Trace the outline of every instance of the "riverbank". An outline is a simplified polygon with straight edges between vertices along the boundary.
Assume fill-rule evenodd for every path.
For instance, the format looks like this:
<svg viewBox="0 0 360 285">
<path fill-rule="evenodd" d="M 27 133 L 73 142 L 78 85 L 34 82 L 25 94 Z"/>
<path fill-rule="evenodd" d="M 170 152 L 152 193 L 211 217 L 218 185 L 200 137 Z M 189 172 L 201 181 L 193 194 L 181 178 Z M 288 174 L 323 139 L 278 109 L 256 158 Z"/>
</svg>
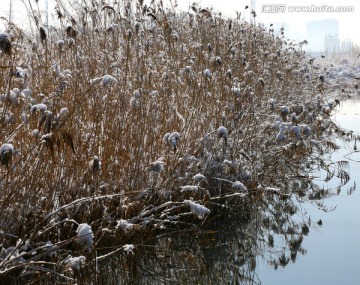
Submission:
<svg viewBox="0 0 360 285">
<path fill-rule="evenodd" d="M 68 11 L 60 5 L 57 12 L 63 29 L 45 29 L 41 22 L 37 22 L 38 33 L 29 38 L 14 26 L 7 31 L 12 41 L 12 52 L 1 54 L 1 150 L 1 185 L 0 216 L 2 249 L 0 263 L 1 275 L 9 282 L 29 282 L 36 279 L 58 282 L 85 282 L 99 278 L 144 282 L 142 253 L 150 248 L 154 250 L 147 272 L 153 267 L 158 271 L 152 276 L 175 280 L 188 277 L 178 270 L 172 275 L 165 270 L 162 262 L 167 262 L 161 249 L 167 245 L 166 255 L 179 252 L 172 248 L 169 234 L 183 232 L 197 240 L 205 230 L 205 247 L 212 234 L 221 231 L 228 234 L 235 223 L 246 245 L 233 243 L 228 252 L 236 251 L 244 268 L 236 273 L 230 268 L 216 267 L 218 273 L 224 272 L 223 281 L 233 274 L 240 278 L 245 274 L 250 281 L 256 265 L 255 257 L 260 249 L 273 243 L 273 236 L 279 234 L 289 235 L 290 256 L 280 253 L 280 264 L 295 257 L 309 226 L 306 218 L 296 222 L 292 217 L 300 208 L 294 198 L 321 206 L 323 199 L 334 194 L 315 184 L 311 174 L 314 168 L 322 168 L 331 176 L 338 176 L 341 186 L 350 180 L 343 164 L 327 161 L 327 154 L 337 149 L 333 135 L 346 136 L 350 135 L 333 123 L 331 115 L 340 103 L 327 97 L 328 87 L 322 71 L 317 69 L 305 58 L 302 48 L 305 42 L 296 43 L 277 36 L 266 27 L 234 19 L 224 19 L 208 10 L 195 7 L 191 13 L 163 9 L 160 2 L 149 8 L 139 5 L 132 14 L 119 4 L 111 6 L 94 3 L 94 7 Z M 120 272 L 111 272 L 110 258 L 119 252 L 118 261 L 125 265 Z M 199 257 L 193 265 L 198 270 L 206 268 Z M 100 273 L 93 269 L 101 263 L 104 269 Z M 189 255 L 182 261 L 184 266 L 194 256 Z"/>
<path fill-rule="evenodd" d="M 333 154 L 331 159 L 335 161 L 345 160 L 349 161 L 349 171 L 351 179 L 338 195 L 331 198 L 325 201 L 326 205 L 331 208 L 336 207 L 335 211 L 327 212 L 320 211 L 314 207 L 303 205 L 313 222 L 310 228 L 310 235 L 304 239 L 302 246 L 306 249 L 305 255 L 298 258 L 295 264 L 290 264 L 285 268 L 280 268 L 275 272 L 272 266 L 268 264 L 266 260 L 258 259 L 259 265 L 257 272 L 262 284 L 288 284 L 289 279 L 294 284 L 303 284 L 316 281 L 319 284 L 337 284 L 344 281 L 348 284 L 357 284 L 357 263 L 358 257 L 356 253 L 359 251 L 360 245 L 357 238 L 359 226 L 359 222 L 357 218 L 359 215 L 359 203 L 360 195 L 356 188 L 352 192 L 350 188 L 359 185 L 359 164 L 360 158 L 359 153 L 354 152 L 354 147 L 358 145 L 351 141 L 338 141 L 340 149 Z M 354 136 L 359 136 L 360 132 L 358 121 L 359 99 L 352 99 L 343 101 L 340 108 L 334 115 L 334 119 L 342 128 L 353 131 Z M 334 182 L 324 183 L 324 187 L 337 187 Z M 320 218 L 324 224 L 320 226 L 316 223 Z M 308 272 L 304 276 L 303 272 Z"/>
</svg>

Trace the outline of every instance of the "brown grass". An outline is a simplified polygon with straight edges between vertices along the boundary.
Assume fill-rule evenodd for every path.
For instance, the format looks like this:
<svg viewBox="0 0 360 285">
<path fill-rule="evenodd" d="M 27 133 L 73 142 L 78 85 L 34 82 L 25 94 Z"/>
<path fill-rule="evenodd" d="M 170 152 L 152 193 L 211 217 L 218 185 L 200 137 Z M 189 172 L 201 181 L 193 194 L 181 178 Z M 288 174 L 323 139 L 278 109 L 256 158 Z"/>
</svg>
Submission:
<svg viewBox="0 0 360 285">
<path fill-rule="evenodd" d="M 328 138 L 329 133 L 341 131 L 331 121 L 329 115 L 333 107 L 326 109 L 326 86 L 321 85 L 314 70 L 308 71 L 301 44 L 287 41 L 260 24 L 254 25 L 244 21 L 224 19 L 212 12 L 206 16 L 196 16 L 176 10 L 166 10 L 158 3 L 154 4 L 156 20 L 138 3 L 132 14 L 121 5 L 104 6 L 95 0 L 93 6 L 85 1 L 86 10 L 74 4 L 75 10 L 58 5 L 59 25 L 55 28 L 46 28 L 38 22 L 34 34 L 29 35 L 13 26 L 8 26 L 12 39 L 12 55 L 1 54 L 0 84 L 1 102 L 1 128 L 0 143 L 13 143 L 14 149 L 9 165 L 2 163 L 0 177 L 0 242 L 4 249 L 14 246 L 13 250 L 1 255 L 0 264 L 1 275 L 11 278 L 19 272 L 23 281 L 36 280 L 40 283 L 79 280 L 94 278 L 93 272 L 98 253 L 105 254 L 129 242 L 137 245 L 134 255 L 122 255 L 132 268 L 121 268 L 119 275 L 100 275 L 106 279 L 126 280 L 142 261 L 138 255 L 141 249 L 152 251 L 152 262 L 156 263 L 156 252 L 166 240 L 155 241 L 163 225 L 167 228 L 187 229 L 216 227 L 215 218 L 222 220 L 220 205 L 230 204 L 234 208 L 247 205 L 238 217 L 243 231 L 248 231 L 251 241 L 265 232 L 255 221 L 270 216 L 269 222 L 276 224 L 277 211 L 293 207 L 290 197 L 293 193 L 305 200 L 318 192 L 321 199 L 330 193 L 321 191 L 310 179 L 311 165 L 327 167 L 323 154 L 337 148 Z M 273 120 L 281 115 L 287 124 L 311 126 L 311 133 L 299 140 L 290 129 L 286 129 L 287 140 L 276 142 L 277 129 Z M 76 228 L 79 223 L 89 223 L 94 233 L 94 249 L 86 253 L 76 242 Z M 182 201 L 191 198 L 210 209 L 209 221 L 201 222 Z M 85 254 L 88 265 L 83 273 L 68 269 L 64 264 L 65 257 Z M 195 185 L 192 178 L 198 172 L 206 176 L 197 193 L 180 192 L 180 186 Z M 201 272 L 208 270 L 199 258 L 179 257 L 180 267 L 188 264 Z M 250 274 L 256 265 L 256 250 L 243 249 Z M 34 255 L 30 251 L 42 247 L 47 240 L 57 245 L 57 256 L 38 249 Z M 129 233 L 115 226 L 119 219 L 125 219 L 136 225 Z M 164 134 L 179 131 L 180 141 L 163 143 Z M 234 181 L 240 181 L 248 188 L 248 195 L 236 192 L 232 187 Z M 31 89 L 32 95 L 14 95 L 15 89 Z M 221 125 L 229 131 L 227 140 L 217 134 Z M 161 170 L 151 164 L 161 160 L 165 169 Z M 47 111 L 32 106 L 41 103 L 47 106 Z M 281 106 L 287 105 L 290 113 L 282 113 Z M 109 284 L 116 281 L 97 280 L 99 284 Z M 93 80 L 111 74 L 107 85 L 105 79 Z M 23 257 L 10 259 L 16 253 L 23 253 Z M 307 73 L 312 74 L 314 81 L 305 79 Z M 269 103 L 270 98 L 277 102 L 273 109 Z M 109 261 L 104 261 L 104 268 L 112 266 Z M 29 14 L 32 18 L 36 13 L 29 8 Z M 169 216 L 175 216 L 176 222 L 170 222 Z M 169 276 L 179 280 L 187 276 Z M 24 250 L 26 240 L 31 246 Z M 300 117 L 294 121 L 293 113 Z M 26 76 L 18 74 L 22 69 Z M 249 224 L 255 227 L 249 231 Z M 311 140 L 320 141 L 316 145 Z"/>
</svg>

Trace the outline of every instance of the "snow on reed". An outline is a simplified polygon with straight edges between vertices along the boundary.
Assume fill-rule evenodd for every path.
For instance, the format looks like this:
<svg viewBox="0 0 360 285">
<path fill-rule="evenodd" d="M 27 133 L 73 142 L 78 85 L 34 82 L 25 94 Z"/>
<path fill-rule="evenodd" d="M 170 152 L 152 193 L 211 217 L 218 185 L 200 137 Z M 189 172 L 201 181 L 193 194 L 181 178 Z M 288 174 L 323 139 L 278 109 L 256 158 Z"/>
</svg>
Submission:
<svg viewBox="0 0 360 285">
<path fill-rule="evenodd" d="M 199 219 L 204 219 L 206 215 L 210 214 L 210 210 L 204 206 L 194 202 L 190 200 L 184 200 L 184 204 L 189 205 L 192 213 L 198 216 Z"/>
</svg>

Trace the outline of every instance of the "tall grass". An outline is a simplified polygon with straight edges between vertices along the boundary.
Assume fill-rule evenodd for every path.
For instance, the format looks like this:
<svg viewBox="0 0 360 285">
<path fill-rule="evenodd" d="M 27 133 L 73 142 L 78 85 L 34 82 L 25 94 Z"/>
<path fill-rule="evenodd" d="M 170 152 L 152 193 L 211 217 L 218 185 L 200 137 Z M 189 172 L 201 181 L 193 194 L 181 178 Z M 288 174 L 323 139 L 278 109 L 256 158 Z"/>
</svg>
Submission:
<svg viewBox="0 0 360 285">
<path fill-rule="evenodd" d="M 65 7 L 60 0 L 57 6 L 58 27 L 45 27 L 41 22 L 37 8 L 28 5 L 29 14 L 35 21 L 32 35 L 9 24 L 13 50 L 11 56 L 4 53 L 0 56 L 1 130 L 0 142 L 14 145 L 10 155 L 1 154 L 0 239 L 3 249 L 0 261 L 1 276 L 22 282 L 33 280 L 46 284 L 76 280 L 81 284 L 88 278 L 100 284 L 109 284 L 110 280 L 139 280 L 144 276 L 131 274 L 141 262 L 138 249 L 157 251 L 168 241 L 155 238 L 170 229 L 216 228 L 226 217 L 225 207 L 234 208 L 240 230 L 252 240 L 264 233 L 258 222 L 263 219 L 276 223 L 278 211 L 287 207 L 296 210 L 290 199 L 292 195 L 321 203 L 321 199 L 331 193 L 316 186 L 309 175 L 313 168 L 322 167 L 345 184 L 348 179 L 340 164 L 337 172 L 331 170 L 324 155 L 338 147 L 328 138 L 330 134 L 341 131 L 328 117 L 337 104 L 327 101 L 326 86 L 305 58 L 301 43 L 291 42 L 260 24 L 253 24 L 240 20 L 223 18 L 212 11 L 183 12 L 175 8 L 167 9 L 159 2 L 147 8 L 140 0 L 132 7 L 128 2 L 105 6 L 99 1 L 71 2 Z M 76 231 L 81 223 L 90 224 L 94 237 L 94 245 L 86 249 L 78 241 Z M 128 263 L 117 275 L 106 274 L 114 259 L 104 257 L 118 248 Z M 195 202 L 211 211 L 205 220 L 199 219 L 188 206 Z M 241 248 L 251 273 L 254 268 L 254 257 L 258 252 Z M 67 257 L 86 256 L 86 264 L 79 269 Z M 134 255 L 124 253 L 121 247 L 126 244 L 136 244 Z M 105 270 L 97 276 L 93 274 L 102 262 Z M 194 260 L 194 268 L 206 270 L 199 260 Z M 194 182 L 195 174 L 203 174 L 204 180 Z M 120 219 L 132 224 L 128 229 L 121 226 Z M 247 190 L 237 188 L 235 181 L 241 182 Z M 179 281 L 186 276 L 166 276 Z M 282 128 L 285 136 L 282 140 L 278 135 Z M 188 264 L 187 258 L 180 266 Z"/>
</svg>

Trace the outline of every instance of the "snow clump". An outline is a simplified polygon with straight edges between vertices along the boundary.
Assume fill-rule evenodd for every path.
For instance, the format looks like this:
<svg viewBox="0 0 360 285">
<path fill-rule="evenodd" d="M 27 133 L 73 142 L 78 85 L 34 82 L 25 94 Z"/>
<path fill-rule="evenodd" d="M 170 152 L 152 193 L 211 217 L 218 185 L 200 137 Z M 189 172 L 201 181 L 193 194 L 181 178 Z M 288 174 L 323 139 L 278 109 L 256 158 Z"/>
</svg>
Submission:
<svg viewBox="0 0 360 285">
<path fill-rule="evenodd" d="M 199 219 L 203 219 L 205 216 L 206 215 L 210 214 L 210 210 L 204 206 L 196 203 L 190 200 L 184 200 L 184 204 L 189 205 L 192 213 L 193 213 L 197 215 Z"/>
<path fill-rule="evenodd" d="M 77 242 L 81 244 L 83 244 L 89 249 L 93 246 L 94 242 L 94 235 L 90 225 L 89 225 L 86 223 L 80 223 L 76 231 L 77 235 Z"/>
</svg>

